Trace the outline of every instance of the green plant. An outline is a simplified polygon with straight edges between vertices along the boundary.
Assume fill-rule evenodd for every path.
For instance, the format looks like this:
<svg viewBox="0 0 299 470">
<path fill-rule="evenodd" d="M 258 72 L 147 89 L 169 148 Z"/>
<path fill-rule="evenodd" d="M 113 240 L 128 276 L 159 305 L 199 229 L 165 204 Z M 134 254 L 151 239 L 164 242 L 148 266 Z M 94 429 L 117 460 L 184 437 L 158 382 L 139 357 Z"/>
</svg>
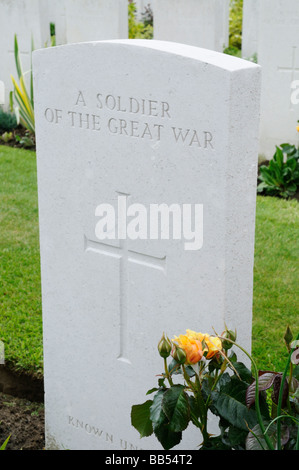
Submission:
<svg viewBox="0 0 299 470">
<path fill-rule="evenodd" d="M 22 147 L 26 148 L 30 148 L 34 147 L 35 143 L 35 139 L 33 135 L 28 132 L 25 132 L 27 133 L 23 136 L 22 137 L 18 135 L 15 136 L 16 141 L 19 142 Z"/>
<path fill-rule="evenodd" d="M 243 0 L 230 0 L 230 6 L 229 29 L 229 47 L 234 49 L 241 50 L 242 46 L 242 28 L 243 6 Z"/>
<path fill-rule="evenodd" d="M 32 66 L 30 72 L 30 92 L 27 91 L 25 81 L 25 73 L 23 73 L 19 52 L 19 48 L 17 38 L 15 34 L 14 43 L 14 50 L 15 60 L 19 83 L 19 85 L 12 75 L 11 77 L 14 88 L 13 95 L 12 92 L 10 97 L 11 101 L 11 107 L 13 107 L 12 101 L 14 96 L 17 103 L 16 115 L 19 119 L 21 124 L 32 133 L 35 133 L 34 103 L 33 98 L 33 83 Z M 32 52 L 33 50 L 33 41 L 32 43 Z"/>
<path fill-rule="evenodd" d="M 0 136 L 0 140 L 1 140 L 5 143 L 7 143 L 12 140 L 13 140 L 13 133 L 11 132 L 6 132 L 1 135 Z"/>
<path fill-rule="evenodd" d="M 295 147 L 288 144 L 283 144 L 281 148 L 277 146 L 273 159 L 269 161 L 269 165 L 262 165 L 260 168 L 260 174 L 258 178 L 260 182 L 257 188 L 258 193 L 262 193 L 266 195 L 275 196 L 286 198 L 294 196 L 297 190 L 299 183 L 299 168 L 298 151 Z M 283 157 L 285 153 L 286 158 Z"/>
<path fill-rule="evenodd" d="M 4 131 L 8 131 L 8 132 L 16 128 L 17 126 L 17 120 L 15 115 L 11 113 L 3 111 L 0 107 L 0 129 Z"/>
<path fill-rule="evenodd" d="M 146 6 L 145 7 L 144 12 L 141 13 L 143 24 L 144 22 L 144 26 L 148 26 L 149 25 L 153 27 L 153 12 L 150 6 L 150 5 Z"/>
<path fill-rule="evenodd" d="M 282 450 L 299 450 L 299 376 L 298 367 L 299 346 L 298 335 L 296 341 L 292 342 L 292 334 L 288 328 L 285 340 L 289 354 L 283 375 L 272 372 L 259 372 L 253 359 L 244 349 L 235 342 L 236 333 L 226 328 L 221 336 L 212 336 L 187 330 L 187 334 L 170 341 L 164 334 L 158 345 L 159 353 L 164 362 L 164 371 L 158 380 L 158 387 L 148 390 L 147 395 L 155 393 L 154 398 L 140 405 L 133 405 L 131 412 L 131 423 L 139 431 L 141 438 L 154 433 L 164 449 L 170 449 L 180 442 L 184 431 L 191 422 L 198 428 L 202 436 L 201 450 Z M 209 411 L 219 417 L 220 436 L 213 436 L 209 433 L 207 416 Z M 252 372 L 243 363 L 238 361 L 235 351 L 228 353 L 232 346 L 238 347 L 252 361 Z M 173 377 L 178 374 L 182 376 L 183 384 L 174 383 Z M 273 386 L 274 392 L 270 398 L 264 392 Z M 172 355 L 170 365 L 166 360 Z M 291 372 L 287 378 L 289 367 Z"/>
<path fill-rule="evenodd" d="M 129 0 L 128 9 L 129 32 L 129 39 L 135 39 L 139 38 L 148 39 L 153 39 L 153 27 L 150 21 L 146 17 L 146 23 L 138 22 L 136 18 L 136 6 L 133 0 Z"/>
<path fill-rule="evenodd" d="M 56 46 L 56 28 L 55 23 L 52 23 L 51 21 L 50 26 L 50 43 L 52 47 L 55 46 Z"/>
<path fill-rule="evenodd" d="M 10 435 L 1 446 L 0 449 L 1 450 L 5 450 L 7 445 L 10 438 Z"/>
</svg>

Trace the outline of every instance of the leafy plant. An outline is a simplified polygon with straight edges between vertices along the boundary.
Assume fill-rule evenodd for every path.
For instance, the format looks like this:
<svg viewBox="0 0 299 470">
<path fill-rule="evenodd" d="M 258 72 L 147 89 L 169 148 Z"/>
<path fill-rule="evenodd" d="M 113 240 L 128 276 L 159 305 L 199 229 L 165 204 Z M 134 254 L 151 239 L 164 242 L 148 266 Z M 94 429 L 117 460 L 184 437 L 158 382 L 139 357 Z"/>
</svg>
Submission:
<svg viewBox="0 0 299 470">
<path fill-rule="evenodd" d="M 262 165 L 260 168 L 260 173 L 259 177 L 260 182 L 257 188 L 258 193 L 263 193 L 267 195 L 287 198 L 295 195 L 299 184 L 299 170 L 298 149 L 291 145 L 282 143 L 281 148 L 277 146 L 273 159 L 269 161 L 269 165 Z M 283 157 L 285 153 L 286 158 Z"/>
<path fill-rule="evenodd" d="M 153 39 L 153 27 L 150 20 L 147 15 L 145 18 L 145 23 L 138 21 L 136 17 L 136 10 L 137 12 L 135 1 L 129 0 L 128 9 L 129 32 L 129 39 L 135 39 L 139 38 L 148 39 Z"/>
<path fill-rule="evenodd" d="M 242 29 L 243 7 L 243 0 L 230 0 L 230 6 L 229 29 L 229 47 L 234 48 L 241 51 L 242 43 Z"/>
<path fill-rule="evenodd" d="M 11 107 L 13 99 L 12 96 L 14 96 L 17 103 L 17 107 L 16 114 L 19 119 L 21 124 L 32 133 L 35 133 L 34 103 L 33 98 L 33 83 L 32 66 L 30 72 L 30 92 L 27 91 L 25 81 L 25 75 L 23 72 L 19 53 L 19 49 L 18 44 L 17 37 L 15 34 L 14 43 L 14 50 L 15 60 L 19 84 L 12 75 L 11 78 L 14 86 L 14 90 L 13 95 L 11 93 Z M 32 52 L 33 50 L 33 41 L 32 43 Z"/>
<path fill-rule="evenodd" d="M 0 138 L 4 143 L 8 143 L 9 141 L 13 140 L 13 133 L 11 132 L 6 132 L 1 135 L 0 134 Z"/>
<path fill-rule="evenodd" d="M 153 12 L 150 5 L 148 3 L 148 6 L 145 6 L 144 10 L 145 11 L 141 13 L 143 24 L 144 22 L 144 26 L 148 26 L 149 25 L 153 27 Z"/>
<path fill-rule="evenodd" d="M 16 128 L 17 126 L 17 120 L 15 115 L 11 113 L 3 111 L 0 107 L 0 129 L 4 131 L 8 131 L 8 132 Z"/>
<path fill-rule="evenodd" d="M 153 399 L 139 405 L 133 405 L 131 412 L 131 423 L 138 431 L 141 437 L 149 436 L 154 433 L 164 449 L 170 449 L 180 442 L 184 431 L 191 422 L 198 428 L 202 436 L 200 450 L 254 450 L 258 449 L 269 450 L 299 450 L 299 340 L 293 341 L 292 335 L 288 327 L 285 340 L 288 350 L 288 360 L 283 374 L 268 371 L 259 373 L 256 364 L 248 353 L 235 342 L 236 333 L 226 329 L 221 336 L 212 336 L 187 330 L 187 334 L 177 337 L 171 341 L 163 334 L 158 346 L 159 353 L 164 361 L 164 371 L 158 380 L 158 387 L 148 390 L 147 395 L 155 393 Z M 209 433 L 207 416 L 209 411 L 219 417 L 220 436 L 213 436 Z M 249 370 L 243 363 L 238 361 L 235 352 L 227 353 L 233 345 L 241 349 L 251 360 L 253 371 Z M 183 383 L 178 385 L 173 382 L 174 375 L 181 375 Z M 272 387 L 274 389 L 271 398 L 264 392 Z M 167 360 L 171 355 L 172 359 L 168 365 Z"/>
<path fill-rule="evenodd" d="M 52 23 L 51 21 L 50 26 L 50 43 L 52 47 L 55 46 L 56 46 L 56 28 L 55 23 Z"/>
<path fill-rule="evenodd" d="M 24 148 L 31 148 L 35 146 L 35 140 L 33 135 L 28 132 L 23 136 L 22 137 L 18 135 L 15 136 L 16 141 L 20 143 Z"/>
</svg>

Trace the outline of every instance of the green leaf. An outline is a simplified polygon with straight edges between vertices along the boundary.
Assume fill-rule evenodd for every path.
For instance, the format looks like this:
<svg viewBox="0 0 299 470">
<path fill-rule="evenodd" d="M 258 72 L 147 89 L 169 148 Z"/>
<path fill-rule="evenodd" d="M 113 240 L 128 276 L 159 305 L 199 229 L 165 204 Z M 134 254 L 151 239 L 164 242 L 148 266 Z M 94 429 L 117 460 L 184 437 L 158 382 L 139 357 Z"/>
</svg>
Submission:
<svg viewBox="0 0 299 470">
<path fill-rule="evenodd" d="M 297 161 L 296 159 L 292 157 L 287 160 L 286 165 L 293 171 L 295 171 L 297 166 Z"/>
<path fill-rule="evenodd" d="M 260 426 L 257 424 L 251 431 L 248 435 L 246 439 L 246 450 L 267 450 L 268 447 Z M 277 429 L 275 423 L 270 425 L 267 431 L 267 434 L 271 441 L 274 449 L 276 448 L 277 442 Z M 283 446 L 288 442 L 290 436 L 289 434 L 289 430 L 287 426 L 283 426 L 281 438 Z"/>
<path fill-rule="evenodd" d="M 280 168 L 282 168 L 283 164 L 283 154 L 282 150 L 278 147 L 276 147 L 276 152 L 273 158 L 274 158 L 274 159 L 277 163 Z"/>
<path fill-rule="evenodd" d="M 19 50 L 17 36 L 15 33 L 14 38 L 14 49 L 15 61 L 17 72 L 19 78 L 19 80 L 22 75 L 23 77 L 23 73 L 21 64 L 19 54 Z"/>
<path fill-rule="evenodd" d="M 10 435 L 1 446 L 0 449 L 1 450 L 5 450 L 7 445 L 10 438 Z"/>
<path fill-rule="evenodd" d="M 240 429 L 233 426 L 230 426 L 228 432 L 228 438 L 230 445 L 235 447 L 240 445 L 240 446 L 244 447 L 244 445 L 247 435 L 247 431 L 241 431 Z"/>
<path fill-rule="evenodd" d="M 273 372 L 269 372 L 262 374 L 258 379 L 258 386 L 259 392 L 269 389 L 273 384 L 275 377 L 277 374 Z M 249 408 L 255 401 L 255 397 L 256 381 L 254 381 L 248 388 L 246 392 L 246 404 Z"/>
<path fill-rule="evenodd" d="M 165 422 L 166 417 L 164 413 L 162 408 L 162 404 L 163 396 L 165 392 L 165 390 L 159 390 L 155 396 L 152 404 L 150 408 L 150 416 L 153 426 L 154 431 L 156 429 L 155 428 L 160 426 L 161 424 Z"/>
<path fill-rule="evenodd" d="M 188 396 L 189 403 L 190 409 L 190 418 L 193 424 L 200 429 L 201 429 L 201 425 L 198 418 L 199 414 L 197 401 L 195 400 L 194 396 Z"/>
<path fill-rule="evenodd" d="M 248 430 L 247 424 L 251 428 L 256 424 L 257 420 L 255 411 L 252 409 L 248 410 L 245 401 L 246 392 L 247 388 L 247 384 L 237 379 L 232 379 L 228 384 L 223 387 L 219 393 L 213 394 L 213 404 L 220 416 L 228 421 L 232 425 L 243 430 Z"/>
<path fill-rule="evenodd" d="M 225 444 L 222 439 L 222 436 L 219 436 L 215 437 L 210 437 L 210 438 L 206 443 L 201 446 L 200 450 L 209 450 L 207 451 L 214 450 L 231 450 L 231 447 Z"/>
<path fill-rule="evenodd" d="M 170 430 L 174 432 L 179 432 L 184 430 L 187 428 L 190 418 L 190 411 L 188 399 L 187 395 L 185 392 L 185 387 L 182 385 L 175 385 L 168 389 L 163 396 L 162 405 L 163 410 L 169 421 Z"/>
<path fill-rule="evenodd" d="M 155 434 L 157 438 L 165 450 L 169 450 L 170 449 L 176 445 L 179 444 L 182 438 L 182 434 L 181 432 L 177 433 L 170 431 L 169 427 L 164 425 L 160 425 L 162 426 L 156 428 L 155 430 Z"/>
<path fill-rule="evenodd" d="M 150 417 L 150 408 L 153 402 L 151 399 L 142 404 L 132 406 L 131 413 L 131 423 L 137 430 L 140 434 L 141 437 L 145 437 L 149 436 L 153 433 L 153 429 L 152 424 Z"/>
<path fill-rule="evenodd" d="M 285 154 L 288 155 L 294 155 L 296 152 L 296 147 L 294 145 L 286 144 L 281 144 L 280 146 Z"/>
<path fill-rule="evenodd" d="M 232 363 L 239 375 L 241 379 L 249 384 L 252 382 L 252 374 L 251 370 L 246 367 L 242 362 L 233 362 L 232 360 Z"/>
<path fill-rule="evenodd" d="M 32 106 L 34 105 L 34 101 L 33 86 L 33 75 L 32 58 L 32 54 L 34 50 L 34 42 L 33 37 L 32 35 L 31 42 L 31 62 L 30 79 L 30 100 L 32 104 Z"/>
<path fill-rule="evenodd" d="M 156 387 L 153 388 L 147 391 L 146 395 L 149 395 L 153 393 L 154 392 L 160 390 Z"/>
<path fill-rule="evenodd" d="M 163 410 L 162 405 L 163 399 L 166 392 L 165 390 L 160 390 L 155 396 L 152 404 L 150 408 L 150 416 L 152 423 L 154 432 L 157 438 L 165 450 L 170 449 L 176 445 L 181 441 L 182 436 L 182 432 L 174 432 L 170 430 L 169 421 L 166 415 Z"/>
</svg>

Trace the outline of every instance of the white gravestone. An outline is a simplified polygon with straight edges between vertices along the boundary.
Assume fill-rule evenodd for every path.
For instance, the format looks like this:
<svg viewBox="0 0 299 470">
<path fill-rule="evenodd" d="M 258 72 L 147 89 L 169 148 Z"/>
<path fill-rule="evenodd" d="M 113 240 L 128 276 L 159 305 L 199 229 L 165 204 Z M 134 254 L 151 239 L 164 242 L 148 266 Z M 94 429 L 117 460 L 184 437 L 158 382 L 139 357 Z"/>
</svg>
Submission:
<svg viewBox="0 0 299 470">
<path fill-rule="evenodd" d="M 299 144 L 298 133 L 296 128 L 299 117 L 299 102 L 298 98 L 299 80 L 299 2 L 295 0 L 264 0 L 259 3 L 258 62 L 262 68 L 261 118 L 260 141 L 260 153 L 268 159 L 272 158 L 275 151 L 275 146 L 284 143 Z"/>
<path fill-rule="evenodd" d="M 258 40 L 259 8 L 259 4 L 262 0 L 243 0 L 243 9 L 242 32 L 242 57 L 247 58 L 251 58 L 257 54 L 258 44 Z"/>
<path fill-rule="evenodd" d="M 154 26 L 154 38 L 160 40 L 173 41 L 196 46 L 222 52 L 228 44 L 229 26 L 229 0 L 153 0 Z"/>
<path fill-rule="evenodd" d="M 162 449 L 154 436 L 140 440 L 138 432 L 131 426 L 130 415 L 132 405 L 145 402 L 145 391 L 156 385 L 157 375 L 164 369 L 156 347 L 164 331 L 170 337 L 185 332 L 186 328 L 204 332 L 223 331 L 225 322 L 231 328 L 237 328 L 239 342 L 250 351 L 252 298 L 260 68 L 252 63 L 214 52 L 179 44 L 156 41 L 126 40 L 78 44 L 34 52 L 34 71 L 43 310 L 46 435 L 47 448 L 87 449 Z M 158 205 L 174 212 L 181 211 L 182 229 L 178 235 L 179 224 L 160 234 L 153 222 L 151 208 Z M 195 449 L 201 439 L 199 432 L 191 425 L 178 449 Z M 115 209 L 116 223 L 104 219 L 103 203 Z M 107 232 L 98 230 L 105 220 Z"/>
<path fill-rule="evenodd" d="M 66 16 L 66 29 L 67 43 L 93 41 L 108 39 L 113 39 L 128 38 L 128 4 L 127 0 L 65 0 Z"/>
</svg>

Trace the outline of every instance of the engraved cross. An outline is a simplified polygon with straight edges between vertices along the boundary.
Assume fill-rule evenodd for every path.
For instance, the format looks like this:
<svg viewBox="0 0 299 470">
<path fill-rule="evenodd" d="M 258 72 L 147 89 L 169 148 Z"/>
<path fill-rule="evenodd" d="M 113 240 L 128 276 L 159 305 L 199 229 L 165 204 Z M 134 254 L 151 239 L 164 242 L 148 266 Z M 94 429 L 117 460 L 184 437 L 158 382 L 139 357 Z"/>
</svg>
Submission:
<svg viewBox="0 0 299 470">
<path fill-rule="evenodd" d="M 137 264 L 166 273 L 166 256 L 162 257 L 157 257 L 133 250 L 128 248 L 128 243 L 127 239 L 123 239 L 119 240 L 119 246 L 115 246 L 102 242 L 89 239 L 84 235 L 84 247 L 86 252 L 92 252 L 117 259 L 120 261 L 120 275 L 119 279 L 120 299 L 119 309 L 120 313 L 120 340 L 118 360 L 131 364 L 127 354 L 128 334 L 127 330 L 128 316 L 128 299 L 129 277 L 129 263 Z"/>
<path fill-rule="evenodd" d="M 291 72 L 291 82 L 293 82 L 295 78 L 295 73 L 298 72 L 299 72 L 299 68 L 297 67 L 296 69 L 296 51 L 297 47 L 295 46 L 293 46 L 292 51 L 292 63 L 291 67 L 278 67 L 278 70 L 283 72 L 287 72 L 287 73 Z M 290 99 L 290 109 L 292 109 L 292 103 Z"/>
</svg>

